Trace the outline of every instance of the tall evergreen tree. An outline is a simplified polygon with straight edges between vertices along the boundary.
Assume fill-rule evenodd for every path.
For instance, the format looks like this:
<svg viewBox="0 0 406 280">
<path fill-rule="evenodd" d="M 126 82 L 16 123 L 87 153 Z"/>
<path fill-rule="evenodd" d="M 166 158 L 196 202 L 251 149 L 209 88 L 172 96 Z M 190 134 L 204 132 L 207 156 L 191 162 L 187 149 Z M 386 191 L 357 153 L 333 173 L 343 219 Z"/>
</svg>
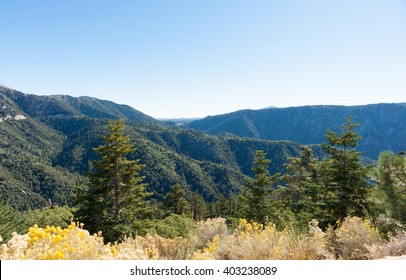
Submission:
<svg viewBox="0 0 406 280">
<path fill-rule="evenodd" d="M 207 209 L 206 203 L 202 195 L 196 192 L 193 192 L 191 196 L 189 201 L 190 205 L 190 209 L 192 214 L 192 218 L 196 221 L 200 221 L 204 219 L 206 215 L 206 207 Z"/>
<path fill-rule="evenodd" d="M 286 174 L 282 176 L 286 183 L 286 187 L 281 188 L 278 190 L 280 195 L 281 195 L 285 205 L 288 206 L 298 219 L 307 224 L 311 219 L 318 216 L 319 196 L 320 189 L 319 162 L 313 155 L 312 149 L 307 146 L 300 146 L 300 157 L 290 157 L 287 164 L 285 164 Z"/>
<path fill-rule="evenodd" d="M 360 156 L 362 153 L 355 150 L 361 138 L 359 134 L 355 132 L 355 128 L 360 124 L 353 123 L 352 117 L 348 117 L 342 127 L 342 133 L 338 134 L 335 132 L 328 130 L 326 134 L 326 138 L 329 143 L 323 143 L 322 146 L 327 155 L 321 163 L 321 174 L 323 186 L 322 192 L 323 200 L 323 225 L 334 224 L 338 220 L 343 220 L 349 215 L 361 216 L 365 215 L 367 190 L 367 168 L 361 162 Z"/>
<path fill-rule="evenodd" d="M 150 194 L 145 191 L 147 185 L 142 183 L 143 178 L 139 174 L 143 166 L 139 164 L 139 160 L 127 158 L 137 150 L 129 143 L 130 137 L 124 134 L 125 125 L 123 120 L 118 120 L 109 122 L 107 135 L 99 135 L 106 143 L 94 149 L 101 159 L 93 161 L 96 172 L 88 174 L 89 179 L 89 183 L 87 187 L 79 191 L 79 209 L 77 212 L 77 217 L 90 231 L 95 232 L 102 231 L 106 241 L 113 241 L 117 240 L 124 235 L 135 233 L 139 228 L 139 221 L 145 218 L 148 214 L 149 210 L 146 199 Z"/>
<path fill-rule="evenodd" d="M 0 223 L 0 235 L 1 239 L 0 244 L 4 242 L 5 244 L 12 236 L 13 232 L 21 233 L 27 230 L 29 228 L 24 228 L 24 224 L 25 218 L 22 214 L 10 206 L 0 197 L 0 214 L 1 218 Z"/>
<path fill-rule="evenodd" d="M 255 156 L 252 169 L 256 178 L 247 180 L 245 186 L 246 190 L 247 206 L 246 211 L 247 209 L 246 217 L 251 220 L 265 224 L 272 214 L 273 212 L 273 203 L 274 199 L 271 195 L 274 189 L 274 185 L 280 178 L 279 172 L 271 176 L 268 170 L 271 160 L 267 159 L 264 150 L 257 150 Z"/>
<path fill-rule="evenodd" d="M 163 203 L 164 207 L 168 210 L 169 214 L 173 213 L 174 214 L 180 215 L 185 213 L 189 210 L 190 206 L 187 200 L 186 199 L 186 193 L 184 189 L 179 185 L 174 185 L 165 197 Z"/>
<path fill-rule="evenodd" d="M 371 213 L 377 221 L 387 227 L 392 227 L 396 230 L 400 228 L 404 230 L 406 227 L 406 159 L 405 155 L 400 154 L 396 155 L 389 151 L 385 151 L 380 154 L 378 164 L 372 173 L 372 177 L 377 183 L 377 185 L 373 192 L 375 200 L 371 206 L 375 213 Z"/>
</svg>

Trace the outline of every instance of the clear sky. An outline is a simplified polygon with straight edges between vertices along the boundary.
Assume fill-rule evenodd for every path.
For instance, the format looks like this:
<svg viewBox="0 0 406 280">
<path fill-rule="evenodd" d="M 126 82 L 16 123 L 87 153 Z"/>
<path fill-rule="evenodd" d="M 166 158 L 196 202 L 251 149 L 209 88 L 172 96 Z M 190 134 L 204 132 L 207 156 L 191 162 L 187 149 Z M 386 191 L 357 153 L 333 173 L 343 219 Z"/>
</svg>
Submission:
<svg viewBox="0 0 406 280">
<path fill-rule="evenodd" d="M 406 0 L 164 0 L 135 0 L 131 1 L 83 0 L 58 1 L 54 0 L 0 0 L 0 84 L 28 93 L 44 95 L 51 94 L 85 95 L 129 105 L 153 117 L 200 117 L 250 108 L 257 109 L 272 106 L 281 107 L 320 104 L 352 105 L 385 102 L 406 102 Z"/>
</svg>

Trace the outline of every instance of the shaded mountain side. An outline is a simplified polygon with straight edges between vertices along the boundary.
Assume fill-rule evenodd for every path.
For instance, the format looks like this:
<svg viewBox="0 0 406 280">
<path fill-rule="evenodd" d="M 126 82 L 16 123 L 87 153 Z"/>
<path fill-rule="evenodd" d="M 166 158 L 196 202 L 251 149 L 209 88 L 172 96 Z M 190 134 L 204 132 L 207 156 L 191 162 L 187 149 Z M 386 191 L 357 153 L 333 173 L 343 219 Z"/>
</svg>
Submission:
<svg viewBox="0 0 406 280">
<path fill-rule="evenodd" d="M 365 152 L 365 156 L 376 159 L 382 150 L 391 150 L 396 153 L 406 150 L 406 104 L 401 102 L 400 104 L 379 104 L 360 106 L 310 106 L 283 108 L 272 108 L 260 110 L 244 110 L 222 115 L 208 117 L 188 124 L 189 128 L 198 129 L 213 135 L 218 135 L 224 133 L 230 133 L 237 136 L 273 140 L 288 140 L 306 144 L 319 144 L 325 141 L 324 136 L 327 129 L 339 131 L 345 117 L 351 115 L 360 125 L 357 130 L 363 138 L 360 143 L 359 150 Z"/>
<path fill-rule="evenodd" d="M 284 170 L 283 165 L 289 156 L 297 156 L 300 144 L 284 141 L 270 141 L 254 139 L 249 141 L 235 137 L 226 139 L 209 135 L 199 131 L 149 124 L 127 122 L 126 134 L 131 135 L 132 142 L 137 149 L 134 157 L 139 158 L 141 163 L 145 165 L 142 174 L 149 185 L 149 189 L 154 192 L 156 198 L 162 199 L 174 184 L 180 184 L 186 191 L 197 191 L 210 201 L 221 195 L 228 195 L 239 191 L 245 177 L 252 175 L 251 167 L 254 159 L 255 149 L 260 148 L 264 149 L 275 162 L 271 167 L 272 172 L 279 172 Z M 65 132 L 69 140 L 65 144 L 55 162 L 56 165 L 61 166 L 73 172 L 83 173 L 92 168 L 91 160 L 97 158 L 92 148 L 101 144 L 100 140 L 97 135 L 103 133 L 107 122 L 97 119 L 76 119 L 71 122 L 63 121 L 65 125 L 61 125 L 60 119 L 49 119 L 50 125 Z M 67 128 L 68 124 L 74 126 L 75 130 Z"/>
<path fill-rule="evenodd" d="M 79 97 L 77 98 L 65 95 L 59 95 L 54 98 L 59 98 L 86 116 L 94 118 L 100 118 L 115 119 L 119 117 L 126 119 L 130 121 L 146 123 L 159 123 L 159 121 L 127 105 L 117 104 L 113 102 L 106 100 L 102 100 L 91 97 Z"/>
<path fill-rule="evenodd" d="M 8 120 L 0 123 L 0 193 L 13 207 L 23 210 L 42 207 L 48 205 L 49 201 L 61 204 L 69 204 L 71 201 L 71 194 L 72 188 L 80 178 L 78 174 L 70 173 L 65 169 L 52 164 L 55 157 L 59 154 L 64 142 L 64 136 L 58 132 L 46 126 L 35 120 L 29 118 L 22 120 Z"/>
<path fill-rule="evenodd" d="M 142 172 L 155 198 L 162 199 L 174 184 L 179 184 L 188 192 L 200 192 L 209 202 L 221 195 L 238 192 L 246 176 L 251 174 L 251 166 L 255 149 L 259 147 L 265 149 L 274 163 L 273 170 L 280 172 L 287 157 L 297 155 L 299 144 L 291 142 L 279 142 L 253 139 L 249 141 L 235 137 L 216 137 L 199 131 L 161 125 L 151 117 L 144 118 L 131 108 L 91 98 L 76 98 L 65 96 L 45 96 L 28 95 L 2 87 L 0 91 L 0 168 L 0 195 L 14 207 L 20 210 L 24 210 L 46 206 L 49 202 L 61 205 L 72 205 L 74 188 L 79 183 L 85 183 L 84 173 L 93 168 L 91 162 L 96 156 L 92 148 L 101 145 L 98 134 L 104 134 L 108 120 L 113 118 L 122 117 L 126 119 L 127 130 L 137 150 L 135 155 L 145 166 Z"/>
<path fill-rule="evenodd" d="M 0 88 L 0 92 L 10 100 L 14 102 L 17 107 L 30 116 L 35 118 L 48 117 L 82 117 L 116 119 L 121 117 L 122 118 L 132 121 L 148 123 L 159 123 L 159 121 L 138 111 L 127 105 L 120 105 L 110 101 L 102 100 L 90 97 L 73 97 L 65 95 L 37 96 L 39 95 L 26 94 L 3 87 L 4 88 Z"/>
</svg>

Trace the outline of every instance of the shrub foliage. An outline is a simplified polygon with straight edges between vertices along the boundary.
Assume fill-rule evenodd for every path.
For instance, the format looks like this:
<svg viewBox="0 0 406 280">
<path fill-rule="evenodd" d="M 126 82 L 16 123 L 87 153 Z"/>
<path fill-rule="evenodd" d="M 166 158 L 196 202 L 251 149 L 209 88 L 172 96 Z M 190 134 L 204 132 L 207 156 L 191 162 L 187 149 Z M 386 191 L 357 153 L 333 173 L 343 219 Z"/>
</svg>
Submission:
<svg viewBox="0 0 406 280">
<path fill-rule="evenodd" d="M 299 233 L 290 229 L 278 230 L 272 222 L 265 225 L 241 219 L 237 227 L 232 230 L 228 230 L 223 218 L 211 219 L 195 224 L 197 231 L 190 231 L 189 235 L 182 237 L 166 238 L 157 234 L 141 236 L 125 237 L 121 242 L 109 243 L 105 244 L 102 234 L 91 234 L 83 228 L 83 224 L 72 223 L 65 228 L 49 226 L 42 228 L 35 225 L 29 229 L 28 233 L 21 235 L 14 233 L 11 239 L 0 247 L 0 259 L 21 260 L 25 259 L 40 260 L 106 260 L 110 259 L 155 260 L 184 259 L 207 260 L 258 260 L 273 259 L 288 260 L 343 259 L 365 259 L 377 257 L 382 257 L 382 252 L 406 252 L 406 247 L 404 235 L 393 236 L 393 240 L 385 242 L 381 239 L 377 230 L 371 225 L 370 221 L 355 217 L 347 217 L 339 227 L 335 229 L 331 227 L 324 233 L 318 226 L 317 221 L 313 220 L 309 223 L 307 233 Z"/>
</svg>

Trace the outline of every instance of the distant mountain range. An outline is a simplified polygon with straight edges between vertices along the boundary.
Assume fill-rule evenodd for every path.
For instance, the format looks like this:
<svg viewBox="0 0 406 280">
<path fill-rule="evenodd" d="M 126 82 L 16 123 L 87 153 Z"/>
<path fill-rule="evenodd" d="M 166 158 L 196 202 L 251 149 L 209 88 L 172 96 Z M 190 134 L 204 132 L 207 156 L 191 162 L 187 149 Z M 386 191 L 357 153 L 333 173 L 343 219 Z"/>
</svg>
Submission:
<svg viewBox="0 0 406 280">
<path fill-rule="evenodd" d="M 101 145 L 99 134 L 105 133 L 106 124 L 110 119 L 124 118 L 132 142 L 137 149 L 135 155 L 145 166 L 142 172 L 155 198 L 161 200 L 174 184 L 180 184 L 188 194 L 199 192 L 208 201 L 239 191 L 246 177 L 253 175 L 251 168 L 256 150 L 264 150 L 272 161 L 270 168 L 271 173 L 284 171 L 284 164 L 289 156 L 297 156 L 301 143 L 311 143 L 317 157 L 322 155 L 319 144 L 323 142 L 326 129 L 338 130 L 345 117 L 350 113 L 361 125 L 359 130 L 363 138 L 360 148 L 375 159 L 381 150 L 392 149 L 395 153 L 406 149 L 405 132 L 406 104 L 383 104 L 351 107 L 329 106 L 315 106 L 279 109 L 273 108 L 255 111 L 247 110 L 193 121 L 185 127 L 176 126 L 182 120 L 159 121 L 126 105 L 119 105 L 112 102 L 89 97 L 73 97 L 64 95 L 42 96 L 27 94 L 0 86 L 0 195 L 17 209 L 24 210 L 46 206 L 50 202 L 62 205 L 72 205 L 75 185 L 86 183 L 85 173 L 93 168 L 90 160 L 97 158 L 92 148 Z"/>
<path fill-rule="evenodd" d="M 212 116 L 189 123 L 186 127 L 200 130 L 213 135 L 219 135 L 227 133 L 242 137 L 255 138 L 271 140 L 285 140 L 294 141 L 304 144 L 319 144 L 325 141 L 324 135 L 327 129 L 338 131 L 346 116 L 352 116 L 355 122 L 361 124 L 357 130 L 362 137 L 359 148 L 368 157 L 376 159 L 382 150 L 391 150 L 396 153 L 406 150 L 406 103 L 397 104 L 379 104 L 359 106 L 311 106 L 280 108 L 271 108 L 259 110 L 244 110 L 222 115 Z"/>
<path fill-rule="evenodd" d="M 197 130 L 184 129 L 177 126 L 169 126 L 142 113 L 128 106 L 88 97 L 52 96 L 40 96 L 28 94 L 2 87 L 0 91 L 0 195 L 17 209 L 23 210 L 42 207 L 48 205 L 49 201 L 62 205 L 73 205 L 73 192 L 76 185 L 86 183 L 85 173 L 93 168 L 91 162 L 96 156 L 92 148 L 97 147 L 101 144 L 99 134 L 104 134 L 108 120 L 121 117 L 126 120 L 127 132 L 137 150 L 135 155 L 145 166 L 142 173 L 156 199 L 162 199 L 173 185 L 180 184 L 188 193 L 197 192 L 202 194 L 207 201 L 212 201 L 222 195 L 228 195 L 239 191 L 245 178 L 252 175 L 251 167 L 255 152 L 258 148 L 265 150 L 273 161 L 271 172 L 282 171 L 288 156 L 297 156 L 300 144 L 289 141 L 270 141 L 258 139 L 244 139 L 233 136 L 212 136 Z"/>
</svg>

